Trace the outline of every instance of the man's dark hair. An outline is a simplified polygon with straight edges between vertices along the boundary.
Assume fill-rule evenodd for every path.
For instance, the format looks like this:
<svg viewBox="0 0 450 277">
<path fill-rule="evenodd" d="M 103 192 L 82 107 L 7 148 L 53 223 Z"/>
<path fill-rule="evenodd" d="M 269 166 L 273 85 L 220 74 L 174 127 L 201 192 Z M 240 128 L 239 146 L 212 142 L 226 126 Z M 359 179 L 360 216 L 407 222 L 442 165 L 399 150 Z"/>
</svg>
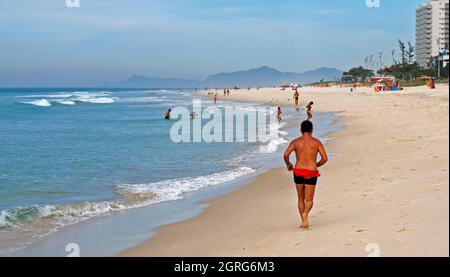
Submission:
<svg viewBox="0 0 450 277">
<path fill-rule="evenodd" d="M 301 132 L 304 133 L 312 133 L 313 129 L 313 125 L 311 121 L 307 120 L 305 121 L 303 121 L 301 125 Z"/>
</svg>

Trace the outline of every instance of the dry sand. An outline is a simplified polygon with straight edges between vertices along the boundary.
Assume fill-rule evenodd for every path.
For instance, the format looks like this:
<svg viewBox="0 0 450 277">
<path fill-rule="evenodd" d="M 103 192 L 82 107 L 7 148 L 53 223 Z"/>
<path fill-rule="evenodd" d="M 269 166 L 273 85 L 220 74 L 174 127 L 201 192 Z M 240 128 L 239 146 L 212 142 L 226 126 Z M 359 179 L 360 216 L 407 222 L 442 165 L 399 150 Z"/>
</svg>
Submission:
<svg viewBox="0 0 450 277">
<path fill-rule="evenodd" d="M 332 140 L 326 146 L 327 150 L 339 155 L 323 168 L 316 195 L 315 206 L 311 214 L 311 229 L 299 230 L 300 219 L 297 211 L 296 194 L 291 175 L 284 169 L 274 169 L 257 177 L 253 182 L 230 194 L 211 201 L 205 212 L 193 219 L 159 228 L 156 236 L 141 245 L 122 253 L 123 256 L 365 256 L 379 252 L 380 256 L 449 256 L 449 86 L 440 85 L 433 91 L 424 87 L 408 88 L 401 92 L 376 94 L 360 88 L 354 93 L 349 93 L 349 89 L 333 88 L 301 88 L 301 106 L 305 107 L 308 101 L 315 101 L 314 111 L 324 111 L 339 112 L 342 117 L 339 123 L 345 125 L 345 129 L 332 134 Z M 293 106 L 292 92 L 283 92 L 278 89 L 271 89 L 231 91 L 231 95 L 226 100 L 257 102 L 283 106 Z"/>
</svg>

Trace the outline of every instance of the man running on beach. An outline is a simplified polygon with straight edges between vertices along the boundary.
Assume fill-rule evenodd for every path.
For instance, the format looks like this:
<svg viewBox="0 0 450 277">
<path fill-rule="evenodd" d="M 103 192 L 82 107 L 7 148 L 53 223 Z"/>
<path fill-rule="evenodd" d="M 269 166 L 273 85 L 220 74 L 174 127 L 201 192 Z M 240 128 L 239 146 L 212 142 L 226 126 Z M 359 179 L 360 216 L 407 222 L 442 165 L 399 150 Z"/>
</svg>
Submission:
<svg viewBox="0 0 450 277">
<path fill-rule="evenodd" d="M 284 157 L 285 162 L 289 171 L 293 171 L 294 175 L 294 181 L 296 185 L 298 200 L 298 207 L 302 221 L 300 228 L 309 228 L 309 214 L 313 206 L 313 201 L 318 178 L 320 175 L 318 168 L 324 165 L 328 160 L 326 152 L 321 142 L 312 136 L 313 128 L 313 123 L 307 120 L 301 124 L 301 130 L 302 136 L 292 141 L 291 143 L 285 152 Z M 289 158 L 293 151 L 296 153 L 296 163 L 295 168 L 290 162 Z M 322 159 L 317 163 L 317 157 L 319 153 Z"/>
</svg>

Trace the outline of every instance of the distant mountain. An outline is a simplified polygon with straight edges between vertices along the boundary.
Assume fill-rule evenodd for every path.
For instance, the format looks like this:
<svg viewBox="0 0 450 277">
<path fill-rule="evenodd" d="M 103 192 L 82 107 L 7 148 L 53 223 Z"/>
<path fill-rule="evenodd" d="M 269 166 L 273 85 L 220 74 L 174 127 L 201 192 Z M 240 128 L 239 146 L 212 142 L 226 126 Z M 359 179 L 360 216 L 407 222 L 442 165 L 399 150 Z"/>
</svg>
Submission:
<svg viewBox="0 0 450 277">
<path fill-rule="evenodd" d="M 232 87 L 236 86 L 243 87 L 253 87 L 260 86 L 264 87 L 271 86 L 278 86 L 284 84 L 293 82 L 308 83 L 317 82 L 321 80 L 331 81 L 341 77 L 343 72 L 337 69 L 331 68 L 320 68 L 315 70 L 302 73 L 284 72 L 265 66 L 258 68 L 245 71 L 240 71 L 228 73 L 221 73 L 210 76 L 203 81 L 199 81 L 190 79 L 162 78 L 157 78 L 135 75 L 128 79 L 122 81 L 117 84 L 118 87 L 131 87 L 176 88 L 222 87 Z"/>
<path fill-rule="evenodd" d="M 222 73 L 210 76 L 203 82 L 205 86 L 212 87 L 216 86 L 219 87 L 232 87 L 237 86 L 244 87 L 267 86 L 280 85 L 293 82 L 308 83 L 318 82 L 323 79 L 329 81 L 341 77 L 343 72 L 337 69 L 331 68 L 320 68 L 315 70 L 302 73 L 285 72 L 285 73 L 269 67 L 264 66 L 259 68 L 246 71 L 241 71 L 229 73 Z"/>
<path fill-rule="evenodd" d="M 343 74 L 343 72 L 339 70 L 334 68 L 329 68 L 323 67 L 315 70 L 309 71 L 307 71 L 303 73 L 285 73 L 285 78 L 289 78 L 287 79 L 292 80 L 298 81 L 305 84 L 317 82 L 321 81 L 322 79 L 325 81 L 331 81 L 336 80 L 341 78 Z"/>
<path fill-rule="evenodd" d="M 283 73 L 275 69 L 264 66 L 259 68 L 245 71 L 240 71 L 228 73 L 222 73 L 210 76 L 204 82 L 205 86 L 212 87 L 216 86 L 219 87 L 232 87 L 237 86 L 241 87 L 256 86 L 266 86 L 279 85 L 288 80 L 283 80 Z"/>
</svg>

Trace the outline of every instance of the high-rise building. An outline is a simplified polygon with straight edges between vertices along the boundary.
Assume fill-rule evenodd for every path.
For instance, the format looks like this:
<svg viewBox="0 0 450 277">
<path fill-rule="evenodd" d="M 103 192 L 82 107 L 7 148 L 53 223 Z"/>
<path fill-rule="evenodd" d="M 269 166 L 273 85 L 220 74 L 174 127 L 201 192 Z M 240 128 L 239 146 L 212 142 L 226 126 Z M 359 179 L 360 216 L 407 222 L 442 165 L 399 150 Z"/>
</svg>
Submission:
<svg viewBox="0 0 450 277">
<path fill-rule="evenodd" d="M 431 0 L 429 3 L 420 5 L 416 11 L 416 60 L 420 67 L 429 67 L 432 60 L 439 56 L 440 52 L 449 49 L 449 4 L 448 0 Z"/>
</svg>

